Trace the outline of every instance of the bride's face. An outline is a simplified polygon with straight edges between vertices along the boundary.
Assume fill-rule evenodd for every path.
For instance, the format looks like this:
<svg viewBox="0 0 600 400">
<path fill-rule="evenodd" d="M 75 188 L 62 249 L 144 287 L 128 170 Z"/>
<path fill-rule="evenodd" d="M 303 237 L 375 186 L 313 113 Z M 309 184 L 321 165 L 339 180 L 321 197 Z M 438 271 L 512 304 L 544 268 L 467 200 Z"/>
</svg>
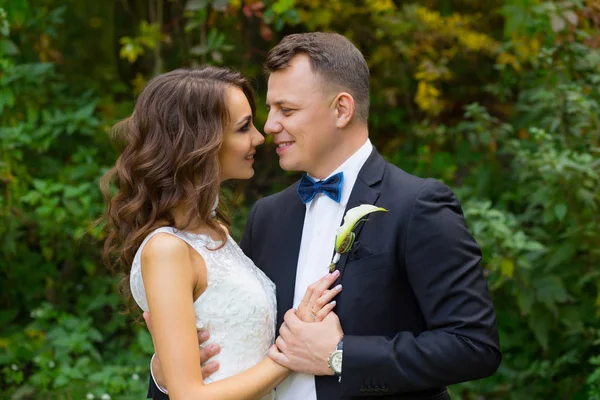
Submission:
<svg viewBox="0 0 600 400">
<path fill-rule="evenodd" d="M 253 164 L 256 151 L 256 147 L 264 143 L 264 137 L 255 127 L 253 123 L 251 107 L 245 95 L 242 90 L 236 87 L 228 87 L 226 94 L 226 100 L 230 117 L 229 123 L 224 134 L 222 147 L 219 152 L 220 174 L 220 180 L 223 181 L 229 179 L 250 179 L 254 174 Z"/>
</svg>

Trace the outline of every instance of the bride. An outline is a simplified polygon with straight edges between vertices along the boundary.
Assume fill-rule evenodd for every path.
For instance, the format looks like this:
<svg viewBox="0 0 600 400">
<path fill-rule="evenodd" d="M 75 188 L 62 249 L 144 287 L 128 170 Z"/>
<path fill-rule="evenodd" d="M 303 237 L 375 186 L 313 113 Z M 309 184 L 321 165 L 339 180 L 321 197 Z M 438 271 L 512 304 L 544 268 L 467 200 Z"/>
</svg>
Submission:
<svg viewBox="0 0 600 400">
<path fill-rule="evenodd" d="M 229 179 L 248 179 L 252 177 L 255 151 L 265 140 L 253 124 L 255 105 L 253 93 L 248 83 L 239 73 L 220 68 L 206 67 L 197 69 L 180 69 L 157 76 L 149 82 L 140 95 L 131 116 L 115 126 L 115 132 L 125 140 L 125 146 L 115 165 L 102 179 L 102 191 L 107 201 L 105 257 L 109 265 L 126 275 L 125 282 L 129 284 L 128 299 L 133 298 L 140 308 L 151 313 L 154 342 L 171 399 L 248 399 L 273 398 L 272 389 L 291 372 L 266 356 L 275 336 L 276 314 L 275 286 L 244 254 L 227 232 L 228 219 L 217 207 L 220 183 Z M 302 319 L 309 322 L 322 320 L 334 307 L 333 297 L 340 291 L 329 288 L 337 276 L 329 274 L 310 287 L 297 312 Z M 206 380 L 202 379 L 196 328 L 208 328 L 211 338 L 207 344 L 217 343 L 221 346 L 219 371 Z M 111 183 L 116 187 L 116 194 L 110 190 Z"/>
</svg>

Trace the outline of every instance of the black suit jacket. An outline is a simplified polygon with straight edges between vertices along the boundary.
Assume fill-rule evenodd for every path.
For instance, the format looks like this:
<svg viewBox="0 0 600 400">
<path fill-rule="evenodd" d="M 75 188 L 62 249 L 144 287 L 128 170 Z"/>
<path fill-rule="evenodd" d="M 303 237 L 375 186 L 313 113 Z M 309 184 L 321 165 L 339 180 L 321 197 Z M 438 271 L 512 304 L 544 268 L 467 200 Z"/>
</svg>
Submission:
<svg viewBox="0 0 600 400">
<path fill-rule="evenodd" d="M 495 314 L 480 264 L 481 250 L 467 229 L 459 203 L 449 188 L 436 180 L 417 178 L 386 162 L 374 149 L 359 174 L 348 203 L 347 210 L 362 204 L 372 204 L 386 208 L 389 212 L 372 214 L 355 230 L 357 237 L 352 250 L 341 257 L 338 266 L 344 290 L 337 297 L 335 311 L 339 316 L 344 333 L 342 383 L 334 376 L 316 376 L 317 396 L 319 400 L 348 399 L 449 399 L 446 389 L 447 385 L 486 377 L 495 372 L 501 360 Z M 282 325 L 284 313 L 292 307 L 297 263 L 306 208 L 296 192 L 297 183 L 281 192 L 259 200 L 251 210 L 241 244 L 243 252 L 277 284 L 278 328 Z"/>
</svg>

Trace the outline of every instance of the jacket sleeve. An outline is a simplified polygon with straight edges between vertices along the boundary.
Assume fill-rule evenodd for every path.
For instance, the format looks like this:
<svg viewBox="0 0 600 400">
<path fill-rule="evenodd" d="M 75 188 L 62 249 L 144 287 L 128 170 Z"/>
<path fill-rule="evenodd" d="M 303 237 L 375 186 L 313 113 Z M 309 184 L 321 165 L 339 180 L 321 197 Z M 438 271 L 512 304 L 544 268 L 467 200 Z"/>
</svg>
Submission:
<svg viewBox="0 0 600 400">
<path fill-rule="evenodd" d="M 449 188 L 436 180 L 428 180 L 414 200 L 410 217 L 406 227 L 404 247 L 404 261 L 410 285 L 416 297 L 427 327 L 425 331 L 417 335 L 410 332 L 398 332 L 394 337 L 372 336 L 345 336 L 342 375 L 342 390 L 344 396 L 373 395 L 365 391 L 365 387 L 376 385 L 385 388 L 385 394 L 425 390 L 487 377 L 496 371 L 501 361 L 495 311 L 480 264 L 481 250 L 467 229 L 459 202 Z"/>
</svg>

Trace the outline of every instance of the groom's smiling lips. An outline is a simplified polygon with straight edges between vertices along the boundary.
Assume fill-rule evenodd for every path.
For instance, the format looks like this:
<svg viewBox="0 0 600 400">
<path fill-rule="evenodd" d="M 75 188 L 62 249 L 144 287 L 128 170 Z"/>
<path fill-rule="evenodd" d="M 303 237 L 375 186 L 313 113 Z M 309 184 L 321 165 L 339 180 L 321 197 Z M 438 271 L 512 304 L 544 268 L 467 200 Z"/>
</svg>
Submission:
<svg viewBox="0 0 600 400">
<path fill-rule="evenodd" d="M 276 146 L 277 144 L 276 151 L 279 155 L 290 147 L 296 142 L 294 141 L 276 141 Z"/>
</svg>

